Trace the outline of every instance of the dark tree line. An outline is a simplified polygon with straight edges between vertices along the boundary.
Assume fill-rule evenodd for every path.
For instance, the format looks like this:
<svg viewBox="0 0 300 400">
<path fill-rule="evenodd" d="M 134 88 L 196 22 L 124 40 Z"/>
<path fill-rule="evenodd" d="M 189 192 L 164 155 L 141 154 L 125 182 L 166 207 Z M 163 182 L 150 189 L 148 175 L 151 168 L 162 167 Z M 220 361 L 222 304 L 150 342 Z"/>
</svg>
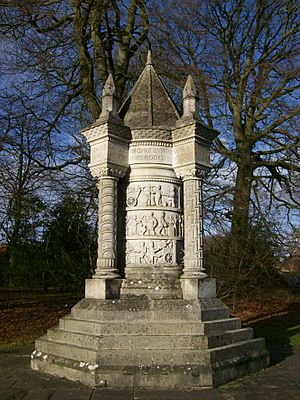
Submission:
<svg viewBox="0 0 300 400">
<path fill-rule="evenodd" d="M 148 47 L 151 42 L 155 66 L 171 89 L 182 86 L 189 72 L 193 75 L 199 89 L 201 106 L 200 113 L 204 123 L 219 130 L 221 134 L 215 145 L 211 178 L 206 187 L 207 225 L 212 233 L 218 237 L 230 234 L 231 246 L 225 250 L 237 262 L 232 266 L 236 270 L 243 264 L 247 275 L 248 254 L 241 263 L 245 248 L 254 250 L 249 244 L 258 231 L 269 232 L 267 236 L 287 228 L 289 223 L 295 231 L 299 228 L 299 142 L 299 61 L 299 3 L 293 0 L 247 0 L 210 1 L 190 0 L 182 2 L 176 0 L 160 1 L 41 0 L 12 0 L 0 2 L 1 22 L 1 62 L 0 103 L 1 107 L 0 166 L 0 214 L 1 240 L 9 244 L 11 271 L 16 270 L 15 250 L 33 243 L 48 243 L 49 224 L 58 222 L 60 214 L 50 214 L 70 197 L 94 216 L 86 219 L 86 234 L 92 235 L 95 230 L 95 187 L 87 167 L 89 152 L 79 132 L 80 128 L 94 121 L 99 115 L 101 107 L 101 88 L 109 73 L 113 74 L 119 98 L 121 102 L 141 68 Z M 56 263 L 72 265 L 66 249 L 59 249 L 59 240 L 52 240 L 58 247 L 57 253 L 50 245 L 52 255 L 47 262 L 56 255 Z M 92 248 L 85 241 L 88 254 L 82 256 L 88 271 L 93 263 Z M 275 255 L 276 251 L 272 246 L 268 251 Z M 46 272 L 48 265 L 41 264 Z"/>
</svg>

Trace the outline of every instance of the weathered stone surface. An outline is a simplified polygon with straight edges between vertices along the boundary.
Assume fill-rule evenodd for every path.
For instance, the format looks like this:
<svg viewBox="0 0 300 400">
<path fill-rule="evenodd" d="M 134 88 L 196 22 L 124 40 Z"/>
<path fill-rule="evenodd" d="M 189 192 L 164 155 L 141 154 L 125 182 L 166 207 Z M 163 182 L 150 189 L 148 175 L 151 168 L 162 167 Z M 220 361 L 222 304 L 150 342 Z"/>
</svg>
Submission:
<svg viewBox="0 0 300 400">
<path fill-rule="evenodd" d="M 85 298 L 90 299 L 105 299 L 118 298 L 120 292 L 121 280 L 115 279 L 107 279 L 99 278 L 97 279 L 86 279 L 85 284 Z"/>
<path fill-rule="evenodd" d="M 166 389 L 187 390 L 216 386 L 246 374 L 260 370 L 268 365 L 268 355 L 264 349 L 264 339 L 253 339 L 252 328 L 242 328 L 240 319 L 229 317 L 229 310 L 216 296 L 216 280 L 206 277 L 203 254 L 203 206 L 202 193 L 203 179 L 210 168 L 209 147 L 218 133 L 204 126 L 198 118 L 197 91 L 190 76 L 184 90 L 184 115 L 180 116 L 148 58 L 147 65 L 118 115 L 113 79 L 111 75 L 103 90 L 103 110 L 96 123 L 82 132 L 91 146 L 90 172 L 98 179 L 99 198 L 98 227 L 98 253 L 96 269 L 92 279 L 86 279 L 85 298 L 73 307 L 70 314 L 59 321 L 59 326 L 49 330 L 46 335 L 36 341 L 36 348 L 31 357 L 31 368 L 99 388 L 130 389 Z M 70 393 L 56 391 L 55 398 L 71 397 Z M 86 398 L 86 392 L 79 391 L 73 397 Z"/>
<path fill-rule="evenodd" d="M 183 299 L 201 299 L 216 298 L 216 283 L 214 279 L 210 279 L 206 278 L 200 280 L 196 278 L 187 278 L 181 277 L 181 284 Z"/>
</svg>

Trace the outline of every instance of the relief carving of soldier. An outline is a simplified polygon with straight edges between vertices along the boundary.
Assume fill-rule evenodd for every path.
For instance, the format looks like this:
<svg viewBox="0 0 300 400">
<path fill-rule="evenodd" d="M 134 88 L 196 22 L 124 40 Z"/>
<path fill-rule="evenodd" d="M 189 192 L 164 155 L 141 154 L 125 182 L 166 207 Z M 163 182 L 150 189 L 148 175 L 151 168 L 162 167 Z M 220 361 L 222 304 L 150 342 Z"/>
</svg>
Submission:
<svg viewBox="0 0 300 400">
<path fill-rule="evenodd" d="M 155 202 L 157 206 L 161 206 L 163 204 L 162 199 L 162 190 L 161 185 L 159 185 L 156 190 L 155 193 Z"/>
<path fill-rule="evenodd" d="M 159 221 L 158 230 L 158 234 L 163 235 L 167 235 L 168 233 L 168 229 L 169 225 L 165 218 L 166 214 L 165 212 L 162 212 Z"/>
<path fill-rule="evenodd" d="M 145 227 L 145 234 L 149 235 L 149 236 L 157 234 L 156 233 L 156 228 L 158 225 L 158 221 L 156 217 L 155 218 L 153 211 L 148 218 L 146 216 L 145 219 L 146 220 Z"/>
</svg>

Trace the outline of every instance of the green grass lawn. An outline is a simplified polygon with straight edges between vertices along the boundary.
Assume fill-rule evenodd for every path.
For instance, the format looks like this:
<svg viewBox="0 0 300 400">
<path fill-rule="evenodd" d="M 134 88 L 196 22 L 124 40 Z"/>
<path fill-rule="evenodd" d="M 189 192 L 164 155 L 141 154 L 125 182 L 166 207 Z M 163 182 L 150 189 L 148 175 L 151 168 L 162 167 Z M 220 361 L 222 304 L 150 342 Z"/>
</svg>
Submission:
<svg viewBox="0 0 300 400">
<path fill-rule="evenodd" d="M 300 349 L 300 324 L 296 326 L 288 329 L 288 332 L 290 336 L 291 344 L 294 348 Z"/>
</svg>

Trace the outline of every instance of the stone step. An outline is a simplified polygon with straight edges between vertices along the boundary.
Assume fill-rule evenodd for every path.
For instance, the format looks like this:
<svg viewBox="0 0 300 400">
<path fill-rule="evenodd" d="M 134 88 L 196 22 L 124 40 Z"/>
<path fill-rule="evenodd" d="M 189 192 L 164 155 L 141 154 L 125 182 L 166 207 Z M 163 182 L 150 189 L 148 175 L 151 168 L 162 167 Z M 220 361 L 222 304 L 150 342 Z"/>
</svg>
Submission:
<svg viewBox="0 0 300 400">
<path fill-rule="evenodd" d="M 131 366 L 138 365 L 151 366 L 192 364 L 205 365 L 209 362 L 209 354 L 208 350 L 171 350 L 163 350 L 159 349 L 155 350 L 141 350 L 137 349 L 129 351 L 120 349 L 108 350 L 102 349 L 99 351 L 68 344 L 56 342 L 41 338 L 36 341 L 36 351 L 41 352 L 43 356 L 52 356 L 66 358 L 84 363 L 110 366 L 117 365 Z"/>
<path fill-rule="evenodd" d="M 36 351 L 41 352 L 44 357 L 49 355 L 57 357 L 67 358 L 79 362 L 110 366 L 117 365 L 121 365 L 128 366 L 132 365 L 155 366 L 159 367 L 169 365 L 207 365 L 211 362 L 213 365 L 228 359 L 233 359 L 247 353 L 259 353 L 263 351 L 264 347 L 264 340 L 260 338 L 241 342 L 208 350 L 200 350 L 178 349 L 168 350 L 156 349 L 146 350 L 134 349 L 129 351 L 125 349 L 102 349 L 99 351 L 89 349 L 73 345 L 51 341 L 42 338 L 36 341 Z"/>
<path fill-rule="evenodd" d="M 262 353 L 265 348 L 265 342 L 263 338 L 258 338 L 254 339 L 248 340 L 219 347 L 209 350 L 212 364 L 218 363 L 228 359 L 232 359 L 236 357 L 241 355 L 245 355 L 248 353 Z"/>
<path fill-rule="evenodd" d="M 76 319 L 84 319 L 98 321 L 114 321 L 116 320 L 125 322 L 138 321 L 178 321 L 182 320 L 187 321 L 201 321 L 221 319 L 225 319 L 229 317 L 229 310 L 224 304 L 217 299 L 193 300 L 145 300 L 128 299 L 110 300 L 94 300 L 93 302 L 89 299 L 84 299 L 73 307 L 71 313 L 72 317 Z"/>
<path fill-rule="evenodd" d="M 205 321 L 203 324 L 204 329 L 203 330 L 203 334 L 210 335 L 216 334 L 219 332 L 229 331 L 239 329 L 241 328 L 241 323 L 240 319 L 236 318 L 230 318 L 228 319 L 223 319 L 211 321 Z"/>
<path fill-rule="evenodd" d="M 157 322 L 111 322 L 113 321 L 108 322 L 92 321 L 77 319 L 70 317 L 65 317 L 59 320 L 59 328 L 67 331 L 83 333 L 95 335 L 153 335 L 157 334 L 165 335 L 172 334 L 176 335 L 201 334 L 203 333 L 203 326 L 199 323 L 185 323 L 187 324 L 165 322 L 167 323 Z"/>
<path fill-rule="evenodd" d="M 206 336 L 208 339 L 208 348 L 213 348 L 221 346 L 229 345 L 230 344 L 253 339 L 253 329 L 248 327 L 249 328 L 244 328 L 233 330 L 226 331 L 222 333 Z"/>
<path fill-rule="evenodd" d="M 206 349 L 230 344 L 239 341 L 247 340 L 252 338 L 252 328 L 245 328 L 235 331 L 229 331 L 219 335 L 208 336 L 200 335 L 183 335 L 181 336 L 167 335 L 97 335 L 99 336 L 67 331 L 59 329 L 52 329 L 48 330 L 47 337 L 49 340 L 68 344 L 73 344 L 78 346 L 85 347 L 95 350 L 100 349 L 126 349 L 130 350 L 137 349 L 194 349 Z"/>
<path fill-rule="evenodd" d="M 113 350 L 120 349 L 133 350 L 138 349 L 142 350 L 177 349 L 208 349 L 208 337 L 201 335 L 180 336 L 158 335 L 99 335 L 97 336 L 61 330 L 49 330 L 47 334 L 47 338 L 52 341 L 86 347 L 96 350 L 101 349 L 101 351 L 110 349 Z"/>
<path fill-rule="evenodd" d="M 49 340 L 48 340 L 46 335 L 41 337 L 35 341 L 35 351 L 37 352 L 37 356 L 41 355 L 46 359 L 50 356 L 60 357 L 78 361 L 93 363 L 93 364 L 97 363 L 98 357 L 98 352 L 95 350 L 78 346 L 71 344 L 61 343 Z"/>
<path fill-rule="evenodd" d="M 177 391 L 179 390 L 194 389 L 199 391 L 199 387 L 206 388 L 212 386 L 213 377 L 210 365 L 195 365 L 191 367 L 190 364 L 182 365 L 146 365 L 142 364 L 138 365 L 102 365 L 79 362 L 64 358 L 50 356 L 44 359 L 45 354 L 31 359 L 31 368 L 42 371 L 47 373 L 76 381 L 92 387 L 101 387 L 106 386 L 109 388 L 133 391 L 133 388 L 138 389 L 173 390 Z"/>
<path fill-rule="evenodd" d="M 241 323 L 238 318 L 220 319 L 220 320 L 200 322 L 188 321 L 171 322 L 161 321 L 151 321 L 147 322 L 135 321 L 128 322 L 118 321 L 99 321 L 76 319 L 69 316 L 60 319 L 59 324 L 60 329 L 73 332 L 90 334 L 95 336 L 104 335 L 176 335 L 211 335 L 220 332 L 229 331 L 241 328 Z"/>
</svg>

